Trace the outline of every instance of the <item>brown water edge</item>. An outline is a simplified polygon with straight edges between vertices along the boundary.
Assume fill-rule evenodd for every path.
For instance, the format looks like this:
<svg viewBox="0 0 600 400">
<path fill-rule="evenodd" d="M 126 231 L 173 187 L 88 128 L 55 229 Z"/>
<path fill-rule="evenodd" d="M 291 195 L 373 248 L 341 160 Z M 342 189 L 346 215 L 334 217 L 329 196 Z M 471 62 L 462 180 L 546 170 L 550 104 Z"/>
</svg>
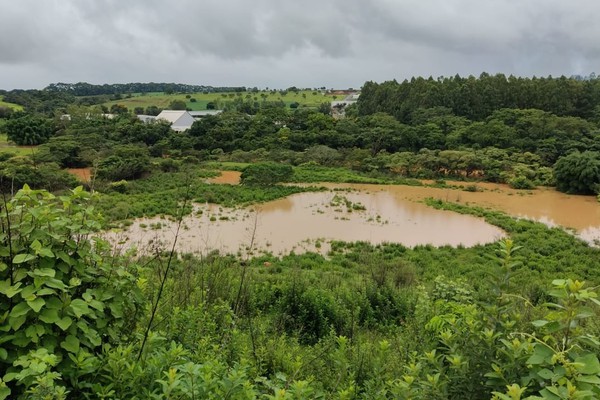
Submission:
<svg viewBox="0 0 600 400">
<path fill-rule="evenodd" d="M 88 168 L 70 168 L 66 171 L 76 176 L 80 181 L 88 183 L 91 181 L 91 168 L 87 167 Z"/>
<path fill-rule="evenodd" d="M 600 204 L 595 196 L 569 195 L 547 187 L 539 187 L 534 190 L 519 190 L 513 189 L 506 185 L 490 183 L 475 183 L 480 191 L 475 192 L 453 189 L 446 189 L 430 187 L 408 187 L 400 189 L 394 185 L 389 188 L 376 185 L 353 185 L 354 188 L 367 191 L 384 190 L 399 191 L 403 193 L 405 199 L 419 201 L 429 197 L 446 201 L 498 210 L 517 217 L 530 219 L 541 222 L 549 226 L 560 226 L 576 230 L 581 238 L 591 243 L 600 239 Z M 462 182 L 446 182 L 451 185 L 457 185 L 470 186 L 474 183 Z"/>
<path fill-rule="evenodd" d="M 560 226 L 576 230 L 581 238 L 589 242 L 600 239 L 600 204 L 595 196 L 569 195 L 559 192 L 552 188 L 540 187 L 534 190 L 516 190 L 504 184 L 483 182 L 446 181 L 447 185 L 459 187 L 475 186 L 478 191 L 472 192 L 459 189 L 416 186 L 359 184 L 346 184 L 323 183 L 317 184 L 332 189 L 349 188 L 368 192 L 377 191 L 387 191 L 405 200 L 420 201 L 430 197 L 446 201 L 489 208 L 505 212 L 510 215 L 535 220 L 551 226 Z M 220 177 L 214 179 L 215 183 L 239 184 L 241 172 L 233 171 L 223 171 Z M 433 185 L 433 181 L 423 180 L 424 184 Z"/>
<path fill-rule="evenodd" d="M 241 178 L 241 172 L 237 171 L 221 171 L 220 175 L 216 177 L 208 179 L 207 182 L 217 184 L 224 184 L 239 185 Z"/>
<path fill-rule="evenodd" d="M 336 240 L 349 242 L 366 241 L 375 244 L 387 242 L 400 243 L 409 247 L 422 244 L 462 246 L 470 246 L 496 241 L 504 236 L 503 231 L 475 217 L 431 208 L 419 203 L 403 199 L 393 192 L 379 191 L 368 193 L 356 191 L 328 191 L 295 194 L 286 198 L 244 209 L 229 209 L 209 204 L 196 206 L 196 215 L 184 218 L 177 245 L 179 251 L 203 255 L 213 250 L 242 255 L 269 252 L 279 255 L 295 252 L 316 251 L 325 254 L 329 249 L 329 241 Z M 135 246 L 143 253 L 151 251 L 154 247 L 171 248 L 175 236 L 176 222 L 154 218 L 138 220 L 124 232 L 107 234 L 108 239 L 125 247 Z"/>
<path fill-rule="evenodd" d="M 507 185 L 483 182 L 445 181 L 452 188 L 440 188 L 429 186 L 419 186 L 331 183 L 322 183 L 318 185 L 333 189 L 339 189 L 349 188 L 370 193 L 381 191 L 389 192 L 402 199 L 412 201 L 422 201 L 427 198 L 432 198 L 450 202 L 502 211 L 514 217 L 529 219 L 543 223 L 549 226 L 559 226 L 575 231 L 579 237 L 591 244 L 600 243 L 600 204 L 595 196 L 569 195 L 547 187 L 539 187 L 533 190 L 519 190 L 511 188 Z M 467 191 L 459 188 L 460 187 L 476 186 L 478 191 Z M 432 181 L 423 181 L 424 184 L 432 184 Z"/>
</svg>

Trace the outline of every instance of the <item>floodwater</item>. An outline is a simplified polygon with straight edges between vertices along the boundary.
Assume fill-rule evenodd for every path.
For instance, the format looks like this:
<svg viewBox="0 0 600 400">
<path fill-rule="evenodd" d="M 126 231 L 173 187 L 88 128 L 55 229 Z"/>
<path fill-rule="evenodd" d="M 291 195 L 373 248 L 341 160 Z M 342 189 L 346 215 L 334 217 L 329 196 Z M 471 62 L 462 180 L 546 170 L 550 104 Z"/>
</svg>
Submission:
<svg viewBox="0 0 600 400">
<path fill-rule="evenodd" d="M 550 226 L 560 226 L 576 230 L 581 237 L 590 242 L 596 239 L 600 240 L 600 204 L 595 196 L 571 195 L 559 192 L 552 188 L 540 187 L 534 190 L 522 190 L 512 189 L 508 185 L 484 182 L 476 182 L 446 181 L 447 185 L 459 187 L 475 186 L 478 191 L 472 192 L 459 189 L 440 188 L 424 186 L 349 184 L 339 184 L 325 183 L 321 185 L 331 189 L 349 188 L 369 192 L 384 191 L 393 193 L 403 199 L 413 201 L 420 201 L 429 198 L 499 210 L 516 217 L 530 219 L 544 223 Z M 240 173 L 235 171 L 224 171 L 215 183 L 238 184 Z M 432 184 L 432 181 L 422 181 L 426 184 Z"/>
<path fill-rule="evenodd" d="M 221 184 L 229 184 L 236 185 L 240 183 L 241 172 L 235 171 L 221 171 L 221 174 L 219 176 L 206 180 L 210 183 Z"/>
<path fill-rule="evenodd" d="M 91 181 L 91 168 L 87 167 L 89 168 L 73 168 L 67 169 L 68 172 L 76 176 L 80 181 L 88 183 Z"/>
<path fill-rule="evenodd" d="M 463 190 L 420 186 L 352 184 L 328 184 L 323 184 L 329 191 L 313 193 L 302 193 L 248 208 L 230 209 L 211 204 L 197 205 L 194 215 L 183 218 L 176 248 L 180 251 L 202 254 L 215 250 L 222 252 L 245 255 L 266 252 L 277 254 L 309 251 L 328 252 L 330 240 L 348 241 L 367 241 L 374 244 L 389 242 L 400 243 L 409 247 L 422 244 L 462 246 L 470 246 L 496 241 L 504 236 L 504 232 L 479 218 L 431 208 L 419 202 L 430 197 L 452 202 L 498 209 L 512 215 L 541 221 L 549 225 L 559 225 L 577 230 L 580 236 L 590 242 L 600 238 L 600 205 L 593 196 L 570 196 L 546 187 L 531 191 L 514 190 L 505 185 L 486 183 L 477 183 L 478 192 L 469 192 Z M 177 224 L 167 219 L 154 218 L 137 220 L 125 232 L 108 232 L 108 238 L 126 248 L 134 246 L 143 254 L 156 248 L 170 249 L 174 240 Z M 228 171 L 210 182 L 225 184 L 239 184 L 239 172 Z M 472 185 L 464 182 L 446 182 L 457 185 Z"/>
</svg>

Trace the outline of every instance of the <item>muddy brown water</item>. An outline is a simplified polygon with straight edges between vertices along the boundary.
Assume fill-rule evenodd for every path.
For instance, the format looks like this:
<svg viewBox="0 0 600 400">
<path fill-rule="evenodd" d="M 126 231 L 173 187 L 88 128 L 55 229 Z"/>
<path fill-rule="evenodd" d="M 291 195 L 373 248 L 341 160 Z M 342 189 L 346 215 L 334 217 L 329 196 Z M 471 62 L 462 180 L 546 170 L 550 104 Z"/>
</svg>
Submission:
<svg viewBox="0 0 600 400">
<path fill-rule="evenodd" d="M 221 171 L 220 175 L 214 178 L 208 179 L 208 182 L 218 184 L 231 184 L 236 185 L 240 183 L 241 172 L 235 171 Z"/>
<path fill-rule="evenodd" d="M 269 252 L 276 254 L 310 251 L 328 252 L 330 240 L 352 241 L 367 241 L 371 243 L 395 242 L 411 247 L 419 244 L 469 246 L 496 241 L 504 236 L 504 232 L 479 218 L 431 208 L 421 203 L 423 199 L 431 197 L 448 201 L 497 209 L 515 216 L 538 220 L 549 225 L 559 225 L 577 230 L 580 236 L 589 241 L 600 238 L 600 205 L 594 197 L 566 195 L 545 187 L 531 191 L 514 190 L 505 185 L 478 183 L 478 192 L 421 186 L 355 184 L 326 184 L 329 191 L 314 193 L 302 193 L 248 208 L 230 209 L 211 204 L 197 205 L 194 215 L 184 218 L 177 245 L 179 251 L 204 254 L 216 249 L 223 253 L 254 254 Z M 167 219 L 138 219 L 125 231 L 107 233 L 108 238 L 124 248 L 135 246 L 142 252 L 152 251 L 155 247 L 170 248 L 175 237 L 176 223 Z M 227 171 L 210 182 L 224 184 L 239 184 L 239 172 Z M 448 182 L 449 184 L 468 185 L 463 182 Z"/>
<path fill-rule="evenodd" d="M 91 180 L 91 168 L 87 167 L 89 168 L 73 168 L 67 169 L 68 172 L 76 176 L 80 181 L 85 182 L 90 182 Z"/>
</svg>

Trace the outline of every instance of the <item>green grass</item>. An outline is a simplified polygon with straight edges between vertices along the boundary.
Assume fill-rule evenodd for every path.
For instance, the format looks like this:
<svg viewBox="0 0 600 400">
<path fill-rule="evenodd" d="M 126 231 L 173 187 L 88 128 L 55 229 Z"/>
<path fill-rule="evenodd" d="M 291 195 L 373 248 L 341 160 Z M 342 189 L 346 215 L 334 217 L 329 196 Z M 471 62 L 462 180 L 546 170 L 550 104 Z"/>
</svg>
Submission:
<svg viewBox="0 0 600 400">
<path fill-rule="evenodd" d="M 6 107 L 11 109 L 15 111 L 22 111 L 23 109 L 24 108 L 20 105 L 12 103 L 6 102 L 3 100 L 3 96 L 0 96 L 0 107 Z"/>
<path fill-rule="evenodd" d="M 168 172 L 155 171 L 143 179 L 128 181 L 125 193 L 120 193 L 110 189 L 110 186 L 97 190 L 101 193 L 97 206 L 107 220 L 117 226 L 116 221 L 121 221 L 132 218 L 166 215 L 175 216 L 181 212 L 180 208 L 185 196 L 198 203 L 213 203 L 229 207 L 246 206 L 252 204 L 270 201 L 288 196 L 296 193 L 322 190 L 321 188 L 311 187 L 284 186 L 256 187 L 225 185 L 218 185 L 205 183 L 206 178 L 218 175 L 218 171 L 194 166 L 186 166 L 179 172 Z M 190 206 L 183 213 L 191 212 Z"/>
<path fill-rule="evenodd" d="M 202 163 L 204 167 L 210 169 L 224 170 L 233 171 L 241 171 L 251 163 L 235 162 L 228 162 L 213 161 L 209 162 Z"/>
<path fill-rule="evenodd" d="M 12 153 L 20 156 L 31 155 L 35 149 L 31 147 L 18 146 L 8 141 L 6 133 L 0 133 L 0 153 Z M 1 125 L 0 130 L 1 132 L 2 127 Z"/>
<path fill-rule="evenodd" d="M 210 102 L 218 102 L 223 103 L 238 98 L 255 100 L 261 102 L 263 99 L 262 94 L 266 95 L 265 101 L 277 101 L 281 100 L 289 107 L 290 104 L 296 102 L 302 106 L 311 107 L 317 107 L 324 102 L 329 102 L 334 100 L 333 96 L 329 95 L 324 95 L 317 91 L 310 91 L 288 92 L 284 97 L 277 93 L 273 94 L 267 91 L 262 91 L 257 93 L 245 92 L 240 96 L 236 93 L 196 93 L 190 94 L 191 98 L 195 98 L 197 102 L 192 102 L 186 98 L 186 94 L 174 94 L 168 95 L 160 92 L 141 94 L 134 94 L 129 98 L 102 103 L 109 108 L 114 104 L 121 104 L 127 107 L 131 112 L 137 107 L 146 108 L 153 105 L 161 108 L 166 109 L 173 100 L 181 100 L 186 101 L 187 107 L 194 111 L 206 110 L 206 105 Z M 337 96 L 337 100 L 341 100 L 343 96 Z"/>
</svg>

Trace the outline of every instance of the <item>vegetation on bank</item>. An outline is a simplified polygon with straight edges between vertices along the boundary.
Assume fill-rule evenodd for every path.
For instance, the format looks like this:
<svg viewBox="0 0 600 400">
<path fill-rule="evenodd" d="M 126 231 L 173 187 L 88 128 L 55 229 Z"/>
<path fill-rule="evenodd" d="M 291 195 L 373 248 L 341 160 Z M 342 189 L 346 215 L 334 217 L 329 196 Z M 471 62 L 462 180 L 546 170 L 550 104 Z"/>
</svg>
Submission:
<svg viewBox="0 0 600 400">
<path fill-rule="evenodd" d="M 100 194 L 96 205 L 108 221 L 115 222 L 136 218 L 163 215 L 174 217 L 181 214 L 181 206 L 185 199 L 198 203 L 211 203 L 218 204 L 228 207 L 236 207 L 269 201 L 304 191 L 320 190 L 314 187 L 304 187 L 273 185 L 266 187 L 251 185 L 236 186 L 211 184 L 206 182 L 207 178 L 219 175 L 216 171 L 193 166 L 182 166 L 181 170 L 172 172 L 154 171 L 147 177 L 141 179 L 129 181 L 123 181 L 97 187 Z M 187 215 L 192 209 L 190 203 L 183 212 Z"/>
<path fill-rule="evenodd" d="M 200 259 L 188 255 L 170 256 L 168 249 L 152 258 L 135 260 L 113 254 L 104 242 L 91 236 L 100 227 L 86 192 L 78 189 L 59 197 L 25 188 L 4 205 L 0 220 L 5 233 L 1 238 L 0 307 L 3 314 L 0 353 L 0 398 L 56 399 L 77 398 L 218 398 L 253 399 L 331 398 L 526 399 L 595 398 L 600 395 L 600 364 L 597 357 L 599 300 L 592 285 L 597 284 L 598 251 L 558 229 L 481 210 L 461 208 L 462 212 L 481 213 L 507 230 L 512 239 L 470 249 L 424 246 L 409 249 L 399 245 L 335 244 L 328 259 L 312 253 L 275 258 L 267 256 L 248 260 L 214 254 Z"/>
</svg>

